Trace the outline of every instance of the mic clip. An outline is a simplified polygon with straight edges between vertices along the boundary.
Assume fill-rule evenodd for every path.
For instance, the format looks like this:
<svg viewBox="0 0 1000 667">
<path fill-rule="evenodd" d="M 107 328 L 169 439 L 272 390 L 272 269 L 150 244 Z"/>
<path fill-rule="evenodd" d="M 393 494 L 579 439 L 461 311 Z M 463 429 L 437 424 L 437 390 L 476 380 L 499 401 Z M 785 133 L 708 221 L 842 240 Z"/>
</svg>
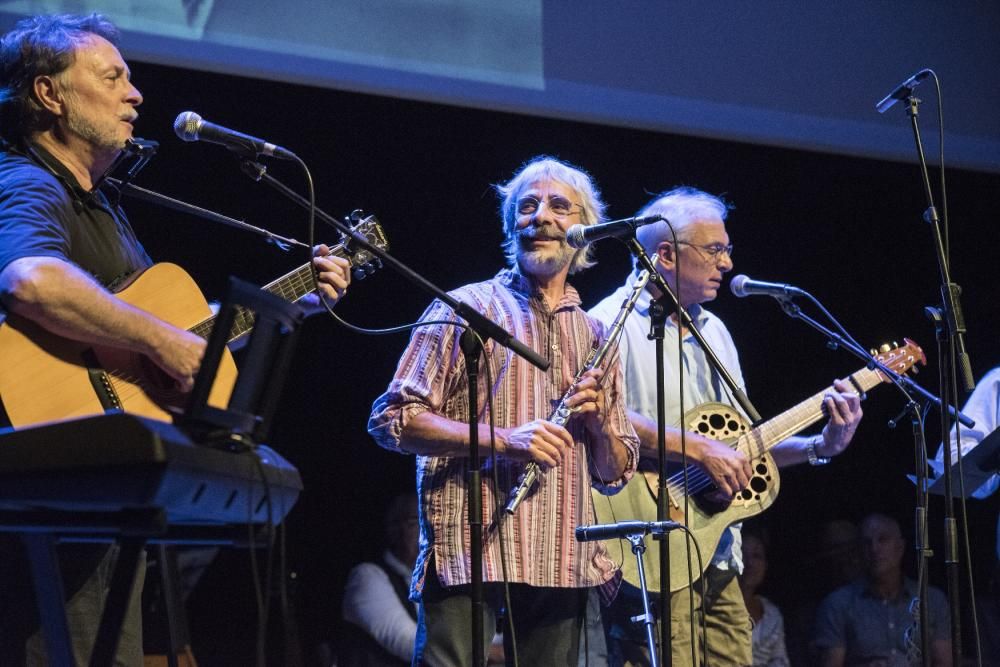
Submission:
<svg viewBox="0 0 1000 667">
<path fill-rule="evenodd" d="M 126 140 L 122 150 L 111 164 L 93 184 L 92 191 L 97 191 L 105 181 L 112 177 L 112 184 L 119 193 L 124 186 L 129 184 L 156 154 L 159 144 L 155 141 L 138 138 L 131 138 Z"/>
</svg>

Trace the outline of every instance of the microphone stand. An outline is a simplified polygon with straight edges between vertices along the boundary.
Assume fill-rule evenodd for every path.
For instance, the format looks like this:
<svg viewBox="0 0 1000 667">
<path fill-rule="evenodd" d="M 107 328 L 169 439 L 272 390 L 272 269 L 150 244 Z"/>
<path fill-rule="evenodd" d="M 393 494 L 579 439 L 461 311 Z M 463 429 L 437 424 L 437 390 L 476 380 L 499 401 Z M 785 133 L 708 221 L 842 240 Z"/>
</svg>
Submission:
<svg viewBox="0 0 1000 667">
<path fill-rule="evenodd" d="M 653 627 L 655 622 L 650 604 L 644 566 L 644 556 L 646 549 L 644 533 L 626 535 L 631 545 L 631 549 L 637 561 L 637 570 L 642 594 L 643 610 L 642 620 L 644 624 L 651 665 L 658 665 L 662 664 L 668 667 L 671 663 L 671 656 L 666 653 L 662 663 L 658 660 L 656 647 L 655 634 Z M 669 642 L 663 645 L 665 652 L 672 650 Z M 667 548 L 660 548 L 661 554 L 669 552 Z M 669 595 L 665 596 L 661 594 L 660 599 L 669 599 Z"/>
<path fill-rule="evenodd" d="M 267 241 L 286 251 L 295 246 L 311 250 L 307 244 L 294 239 L 276 234 L 266 229 L 255 226 L 244 221 L 232 218 L 160 193 L 112 178 L 107 178 L 105 182 L 118 189 L 120 193 L 135 199 L 159 205 L 179 212 L 184 213 L 260 235 L 265 237 Z"/>
<path fill-rule="evenodd" d="M 924 666 L 930 664 L 929 623 L 929 610 L 927 604 L 927 567 L 932 554 L 927 541 L 927 487 L 926 446 L 920 416 L 919 405 L 910 394 L 916 394 L 927 403 L 938 407 L 944 421 L 953 416 L 961 423 L 971 428 L 974 424 L 973 420 L 956 409 L 953 405 L 943 404 L 942 400 L 922 388 L 905 375 L 897 374 L 851 341 L 826 327 L 802 312 L 801 308 L 793 302 L 791 296 L 775 295 L 785 313 L 793 318 L 801 320 L 828 338 L 827 346 L 831 349 L 842 348 L 864 361 L 870 369 L 878 369 L 900 389 L 908 400 L 905 412 L 911 415 L 914 444 L 917 493 L 917 506 L 915 510 L 915 536 L 914 545 L 918 559 L 919 613 L 919 623 L 921 634 L 921 653 Z M 936 319 L 939 345 L 943 344 L 946 333 L 943 318 Z M 803 290 L 802 294 L 814 302 L 819 303 L 811 294 Z M 946 448 L 950 450 L 950 442 Z"/>
<path fill-rule="evenodd" d="M 504 329 L 465 303 L 456 299 L 409 267 L 352 230 L 347 225 L 317 208 L 315 214 L 387 265 L 392 267 L 407 280 L 429 292 L 467 321 L 466 334 L 471 330 L 502 345 L 543 371 L 549 368 L 550 362 Z M 480 482 L 478 442 L 478 400 L 475 383 L 471 378 L 478 366 L 478 352 L 466 352 L 466 337 L 464 333 L 461 345 L 467 359 L 474 359 L 474 363 L 468 363 L 470 378 L 470 451 L 469 525 L 472 542 L 470 553 L 473 585 L 471 591 L 473 620 L 472 624 L 473 656 L 476 667 L 484 664 L 482 640 L 483 631 L 482 532 L 482 490 Z M 293 245 L 311 250 L 307 244 L 274 234 L 269 231 L 135 185 L 112 179 L 107 180 L 123 194 L 185 213 L 263 235 L 283 249 Z M 309 209 L 310 203 L 279 181 L 266 174 L 266 168 L 250 160 L 243 160 L 245 171 L 256 180 L 262 180 L 301 206 Z M 475 347 L 482 350 L 475 339 Z"/>
<path fill-rule="evenodd" d="M 482 349 L 478 339 L 492 339 L 543 371 L 549 368 L 550 362 L 506 331 L 467 304 L 456 299 L 412 269 L 352 230 L 348 226 L 317 208 L 316 215 L 353 239 L 363 248 L 393 268 L 407 280 L 429 292 L 448 306 L 468 323 L 460 341 L 460 346 L 465 356 L 469 383 L 469 484 L 468 521 L 470 528 L 470 565 L 472 582 L 470 591 L 472 619 L 471 627 L 474 667 L 485 665 L 483 633 L 482 518 L 482 490 L 480 478 L 480 460 L 478 448 L 478 364 Z M 267 174 L 265 166 L 245 158 L 241 162 L 243 171 L 255 180 L 264 182 L 294 202 L 307 209 L 311 208 L 310 202 L 276 179 Z"/>
<path fill-rule="evenodd" d="M 664 336 L 667 311 L 662 299 L 670 299 L 678 316 L 678 332 L 685 328 L 691 333 L 702 349 L 713 369 L 728 387 L 733 397 L 754 423 L 761 421 L 761 417 L 744 392 L 716 355 L 664 279 L 637 240 L 633 229 L 632 236 L 622 239 L 642 267 L 649 272 L 650 279 L 661 292 L 661 297 L 650 304 L 651 330 L 649 337 L 655 341 L 657 408 L 657 445 L 658 467 L 657 502 L 657 522 L 669 519 L 666 464 L 665 430 L 666 426 L 665 403 Z M 661 659 L 666 667 L 670 667 L 672 660 L 672 646 L 670 622 L 670 567 L 669 538 L 662 536 L 655 537 L 662 540 L 659 561 L 660 587 L 659 606 Z M 682 439 L 685 429 L 683 415 L 680 430 Z M 694 627 L 691 634 L 694 647 Z"/>
<path fill-rule="evenodd" d="M 826 327 L 802 311 L 798 305 L 791 301 L 790 297 L 774 296 L 779 302 L 782 309 L 789 317 L 801 320 L 828 338 L 827 346 L 831 349 L 842 348 L 862 361 L 871 369 L 877 369 L 905 393 L 909 399 L 909 393 L 917 394 L 923 399 L 949 415 L 965 426 L 970 428 L 975 425 L 974 420 L 952 406 L 943 403 L 940 398 L 929 392 L 906 375 L 898 374 L 850 340 Z M 815 301 L 815 297 L 803 290 L 802 294 Z"/>
<path fill-rule="evenodd" d="M 947 241 L 942 236 L 937 210 L 934 205 L 927 165 L 919 132 L 918 117 L 920 100 L 913 95 L 911 89 L 906 99 L 907 113 L 910 119 L 920 167 L 920 172 L 927 204 L 923 218 L 931 227 L 941 281 L 942 309 L 947 326 L 944 330 L 943 348 L 948 353 L 942 357 L 939 372 L 941 396 L 949 400 L 954 408 L 958 410 L 958 374 L 956 370 L 956 357 L 960 365 L 965 392 L 971 391 L 974 385 L 970 363 L 964 344 L 965 323 L 959 301 L 960 287 L 951 281 Z M 947 588 L 951 620 L 952 659 L 955 666 L 961 662 L 961 637 L 958 536 L 954 510 L 951 469 L 952 462 L 950 413 L 941 410 L 941 432 L 944 445 L 945 505 L 944 535 Z M 926 605 L 921 604 L 921 613 L 924 614 Z M 943 162 L 940 166 L 943 175 Z"/>
</svg>

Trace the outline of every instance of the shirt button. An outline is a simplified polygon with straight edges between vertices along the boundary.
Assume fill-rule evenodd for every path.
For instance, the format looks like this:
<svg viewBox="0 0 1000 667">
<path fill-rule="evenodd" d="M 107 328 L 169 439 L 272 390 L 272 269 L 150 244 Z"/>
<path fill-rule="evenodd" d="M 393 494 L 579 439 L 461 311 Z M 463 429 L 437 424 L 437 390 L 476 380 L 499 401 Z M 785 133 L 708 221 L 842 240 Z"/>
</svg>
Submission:
<svg viewBox="0 0 1000 667">
<path fill-rule="evenodd" d="M 557 343 L 553 343 L 551 346 L 551 348 L 553 351 L 557 351 L 559 347 Z"/>
</svg>

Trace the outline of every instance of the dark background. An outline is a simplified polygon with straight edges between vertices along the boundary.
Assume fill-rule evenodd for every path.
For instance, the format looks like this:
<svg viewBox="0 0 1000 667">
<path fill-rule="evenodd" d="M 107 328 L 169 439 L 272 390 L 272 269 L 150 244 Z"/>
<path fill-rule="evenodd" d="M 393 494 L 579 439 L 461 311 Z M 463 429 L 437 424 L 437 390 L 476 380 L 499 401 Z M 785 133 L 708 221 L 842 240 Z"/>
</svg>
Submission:
<svg viewBox="0 0 1000 667">
<path fill-rule="evenodd" d="M 727 225 L 734 244 L 736 272 L 797 285 L 815 294 L 859 340 L 870 345 L 910 337 L 922 344 L 929 361 L 918 380 L 928 389 L 936 389 L 938 351 L 923 307 L 938 302 L 939 276 L 930 227 L 920 219 L 926 205 L 917 166 L 459 108 L 132 63 L 133 79 L 145 96 L 136 134 L 161 142 L 159 154 L 136 182 L 301 240 L 307 239 L 306 215 L 276 193 L 242 176 L 235 159 L 219 146 L 183 144 L 170 131 L 175 115 L 190 108 L 208 119 L 292 148 L 311 167 L 320 207 L 338 217 L 360 207 L 380 217 L 396 256 L 444 288 L 489 278 L 502 266 L 500 225 L 491 184 L 504 182 L 531 156 L 548 153 L 586 168 L 601 187 L 612 218 L 631 215 L 657 192 L 683 183 L 721 194 L 737 205 Z M 335 639 L 341 586 L 351 565 L 380 551 L 379 517 L 390 495 L 413 486 L 413 459 L 380 450 L 365 432 L 371 404 L 388 383 L 407 336 L 364 337 L 315 317 L 305 328 L 269 442 L 300 468 L 307 488 L 287 521 L 289 561 L 296 575 L 292 595 L 305 649 Z M 818 525 L 831 518 L 858 519 L 873 509 L 898 517 L 910 538 L 915 490 L 904 476 L 914 470 L 909 424 L 892 432 L 885 423 L 903 408 L 902 396 L 888 386 L 871 392 L 857 437 L 848 452 L 823 469 L 800 467 L 784 471 L 782 495 L 766 516 L 772 544 L 769 594 L 779 602 L 794 602 Z M 736 299 L 726 291 L 710 308 L 727 322 L 737 342 L 751 397 L 763 415 L 772 416 L 862 365 L 845 352 L 828 350 L 819 334 L 786 317 L 770 298 Z M 996 250 L 1000 236 L 994 209 L 1000 175 L 947 170 L 953 280 L 963 286 L 968 348 L 977 378 L 997 363 Z M 254 236 L 136 202 L 126 202 L 131 220 L 154 260 L 177 262 L 189 270 L 210 298 L 220 298 L 229 274 L 262 284 L 307 261 L 301 252 L 283 254 Z M 200 664 L 242 664 L 241 650 L 249 657 L 256 623 L 247 552 L 222 553 L 190 600 L 194 646 Z M 431 298 L 387 269 L 354 285 L 336 312 L 359 326 L 378 327 L 413 321 Z M 611 241 L 598 247 L 599 265 L 574 280 L 587 308 L 620 284 L 631 264 L 625 250 Z M 984 583 L 995 541 L 996 498 L 969 503 L 971 542 L 978 581 Z M 941 502 L 931 504 L 934 581 L 941 586 Z M 293 164 L 273 162 L 269 172 L 302 192 L 304 180 Z M 933 104 L 926 104 L 921 118 L 928 150 L 937 152 Z M 933 453 L 941 437 L 933 412 L 926 433 Z M 896 107 L 897 133 L 911 132 L 905 112 Z M 320 228 L 319 239 L 336 239 L 336 233 Z"/>
</svg>

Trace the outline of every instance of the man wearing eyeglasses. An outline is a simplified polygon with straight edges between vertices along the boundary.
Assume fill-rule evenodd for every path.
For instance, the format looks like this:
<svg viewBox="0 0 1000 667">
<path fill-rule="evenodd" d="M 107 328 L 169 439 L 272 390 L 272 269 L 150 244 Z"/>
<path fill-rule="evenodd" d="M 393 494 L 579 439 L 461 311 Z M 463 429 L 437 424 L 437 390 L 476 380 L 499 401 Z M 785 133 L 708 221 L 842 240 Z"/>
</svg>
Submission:
<svg viewBox="0 0 1000 667">
<path fill-rule="evenodd" d="M 660 195 L 639 212 L 640 216 L 660 215 L 670 221 L 639 227 L 636 237 L 668 284 L 677 290 L 678 300 L 738 384 L 744 386 L 738 356 L 732 337 L 723 322 L 701 305 L 715 299 L 726 274 L 733 269 L 733 248 L 725 224 L 729 207 L 722 199 L 693 188 L 680 187 Z M 707 663 L 711 665 L 751 665 L 751 623 L 735 577 L 741 571 L 739 526 L 733 526 L 724 532 L 708 568 L 696 585 L 695 611 L 702 607 L 707 621 Z M 640 468 L 655 478 L 657 462 L 657 409 L 655 344 L 650 339 L 650 303 L 661 296 L 651 282 L 624 326 L 619 352 L 625 377 L 625 398 L 632 423 L 640 439 Z M 735 405 L 722 381 L 714 373 L 702 349 L 687 329 L 679 329 L 674 315 L 666 321 L 664 346 L 666 430 L 665 437 L 668 459 L 680 459 L 681 404 L 678 383 L 678 335 L 683 349 L 684 409 L 688 410 L 709 401 Z M 821 433 L 810 437 L 790 437 L 770 450 L 778 466 L 806 463 L 822 465 L 847 447 L 861 418 L 860 397 L 849 384 L 838 380 L 823 402 L 830 419 Z M 718 488 L 716 497 L 728 500 L 748 485 L 752 469 L 747 457 L 723 443 L 689 431 L 685 436 L 687 459 L 704 470 Z M 625 582 L 606 616 L 611 664 L 648 664 L 643 627 L 629 620 L 642 612 L 638 589 Z M 692 665 L 692 626 L 700 629 L 700 618 L 691 616 L 688 591 L 680 591 L 671 600 L 673 665 Z M 628 277 L 625 284 L 590 310 L 590 314 L 610 324 L 638 278 L 638 269 Z M 648 487 L 637 479 L 621 494 L 630 500 L 616 502 L 616 508 L 627 507 L 629 502 L 649 502 L 655 509 L 655 482 Z M 701 631 L 694 632 L 699 662 L 702 652 Z M 619 509 L 614 513 L 617 521 L 640 518 L 626 515 Z M 595 503 L 609 503 L 607 499 L 595 497 Z"/>
<path fill-rule="evenodd" d="M 603 328 L 580 308 L 580 298 L 567 277 L 593 264 L 586 251 L 568 245 L 565 232 L 573 224 L 593 225 L 603 218 L 604 206 L 588 174 L 555 159 L 540 157 L 528 163 L 508 184 L 498 186 L 509 265 L 492 279 L 460 288 L 453 294 L 512 333 L 552 363 L 546 372 L 488 341 L 479 374 L 479 397 L 491 396 L 489 407 L 480 405 L 478 440 L 483 458 L 490 457 L 491 422 L 495 422 L 496 454 L 485 466 L 496 473 L 498 487 L 484 474 L 482 488 L 484 611 L 484 625 L 489 635 L 503 606 L 515 632 L 504 631 L 506 663 L 528 665 L 576 667 L 581 648 L 589 652 L 589 633 L 582 634 L 591 590 L 613 579 L 615 568 L 601 543 L 575 541 L 575 526 L 595 523 L 589 489 L 613 494 L 634 474 L 639 445 L 622 400 L 622 379 L 617 357 L 611 354 L 604 372 L 594 368 L 581 374 L 590 351 L 604 339 Z M 445 304 L 434 302 L 421 318 L 428 324 L 415 331 L 386 393 L 375 401 L 368 430 L 380 445 L 395 452 L 417 454 L 420 546 L 410 596 L 422 602 L 413 665 L 470 665 L 472 652 L 470 608 L 471 559 L 468 532 L 468 389 L 455 314 Z M 514 515 L 504 518 L 502 506 L 526 464 L 533 461 L 546 470 Z M 574 413 L 564 427 L 548 420 L 562 397 Z M 504 602 L 502 581 L 509 580 L 510 606 Z M 495 519 L 503 519 L 498 530 L 490 526 Z M 484 652 L 490 637 L 482 637 Z"/>
</svg>

